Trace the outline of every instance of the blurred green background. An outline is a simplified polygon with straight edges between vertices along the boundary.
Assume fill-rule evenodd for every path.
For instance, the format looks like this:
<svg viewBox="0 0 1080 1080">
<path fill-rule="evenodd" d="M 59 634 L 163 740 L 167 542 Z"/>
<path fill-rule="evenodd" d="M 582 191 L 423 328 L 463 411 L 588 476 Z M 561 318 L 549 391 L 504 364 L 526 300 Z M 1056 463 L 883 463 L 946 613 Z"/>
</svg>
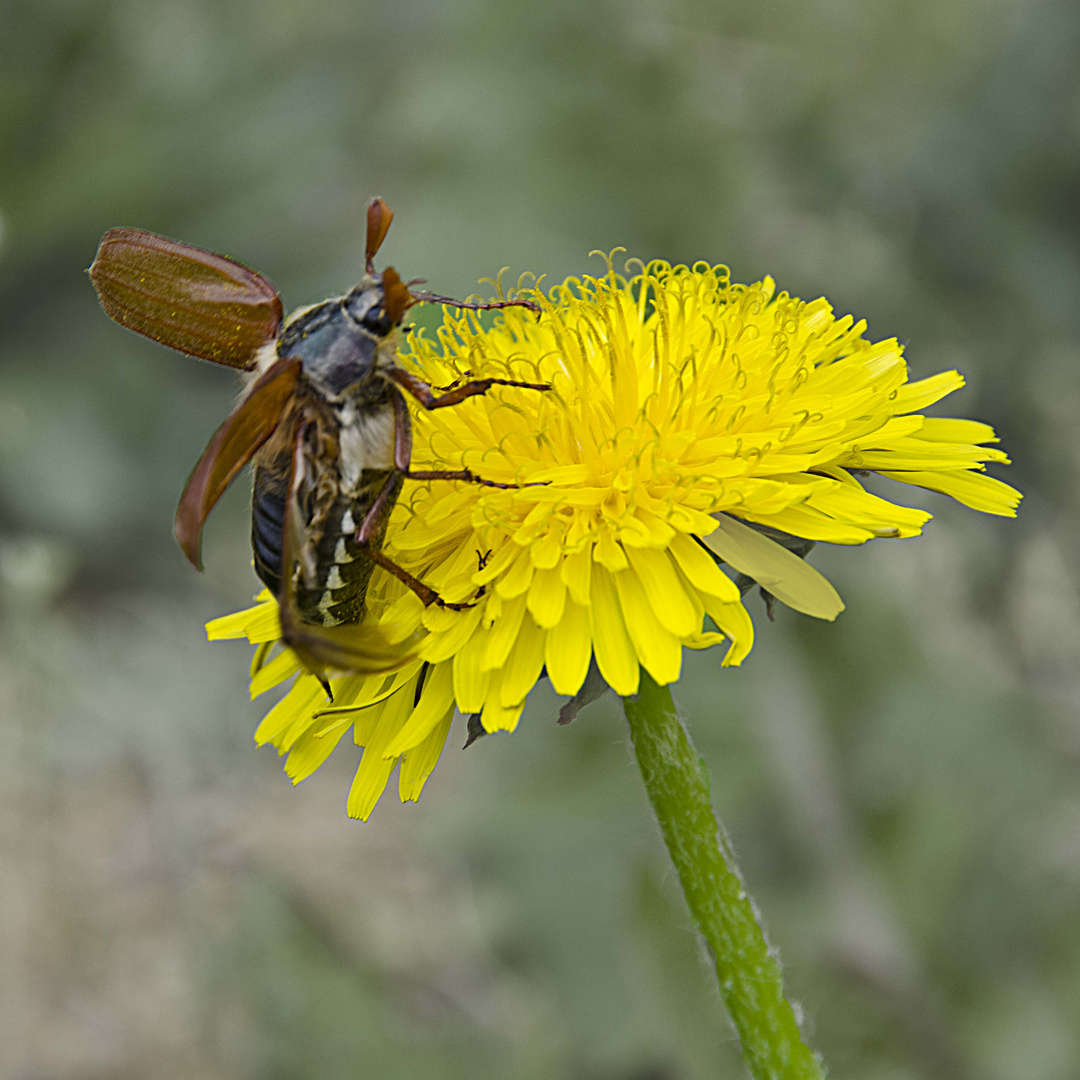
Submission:
<svg viewBox="0 0 1080 1080">
<path fill-rule="evenodd" d="M 266 705 L 246 700 L 246 647 L 205 643 L 201 622 L 246 603 L 253 592 L 242 483 L 209 524 L 204 576 L 190 571 L 171 538 L 172 511 L 188 471 L 237 392 L 233 373 L 188 360 L 121 331 L 101 314 L 84 272 L 106 227 L 133 224 L 236 255 L 271 277 L 291 307 L 346 288 L 361 273 L 364 203 L 381 193 L 398 214 L 384 257 L 444 293 L 464 295 L 503 265 L 559 277 L 601 266 L 588 252 L 624 244 L 636 256 L 729 262 L 737 281 L 772 273 L 784 288 L 868 318 L 873 337 L 900 337 L 916 377 L 959 366 L 970 385 L 941 411 L 993 421 L 1016 460 L 1006 479 L 1028 492 L 1018 522 L 984 518 L 929 494 L 917 500 L 938 515 L 922 539 L 814 552 L 849 604 L 834 626 L 782 611 L 770 626 L 753 600 L 760 641 L 742 670 L 720 672 L 717 654 L 691 657 L 677 695 L 713 775 L 713 790 L 815 1043 L 838 1078 L 1075 1080 L 1080 1070 L 1080 597 L 1077 589 L 1080 374 L 1080 7 L 1070 0 L 826 0 L 495 3 L 491 0 L 0 0 L 0 1075 L 18 1080 L 444 1078 L 672 1080 L 745 1076 L 655 829 L 613 700 L 591 705 L 569 729 L 555 728 L 556 697 L 539 688 L 518 731 L 461 751 L 459 727 L 419 806 L 400 807 L 389 791 L 368 826 L 344 818 L 349 751 L 295 791 L 249 736 Z"/>
</svg>

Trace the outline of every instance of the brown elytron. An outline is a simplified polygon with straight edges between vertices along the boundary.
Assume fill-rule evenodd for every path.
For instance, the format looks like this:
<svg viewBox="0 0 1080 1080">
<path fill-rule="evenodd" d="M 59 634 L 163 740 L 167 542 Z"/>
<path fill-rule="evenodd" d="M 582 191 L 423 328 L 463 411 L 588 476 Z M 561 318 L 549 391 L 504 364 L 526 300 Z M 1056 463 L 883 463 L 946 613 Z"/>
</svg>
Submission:
<svg viewBox="0 0 1080 1080">
<path fill-rule="evenodd" d="M 407 646 L 392 647 L 375 627 L 362 625 L 368 583 L 376 565 L 398 577 L 426 603 L 444 604 L 439 596 L 387 557 L 381 548 L 389 516 L 404 480 L 455 480 L 502 487 L 466 471 L 411 471 L 411 426 L 404 391 L 428 410 L 455 405 L 496 385 L 546 391 L 549 385 L 490 378 L 468 381 L 442 394 L 396 365 L 397 330 L 408 307 L 421 301 L 484 309 L 518 305 L 538 309 L 528 300 L 466 305 L 435 294 L 411 291 L 391 267 L 377 274 L 371 264 L 392 222 L 392 211 L 378 198 L 367 209 L 366 274 L 348 294 L 305 308 L 283 322 L 280 297 L 265 277 L 231 259 L 136 229 L 120 228 L 106 232 L 89 273 L 105 312 L 122 325 L 182 352 L 244 370 L 249 386 L 240 404 L 218 429 L 189 477 L 176 514 L 175 534 L 186 556 L 199 569 L 201 530 L 212 508 L 243 466 L 253 461 L 252 542 L 256 571 L 279 600 L 283 639 L 326 685 L 327 672 L 379 672 L 399 666 L 410 658 Z"/>
</svg>

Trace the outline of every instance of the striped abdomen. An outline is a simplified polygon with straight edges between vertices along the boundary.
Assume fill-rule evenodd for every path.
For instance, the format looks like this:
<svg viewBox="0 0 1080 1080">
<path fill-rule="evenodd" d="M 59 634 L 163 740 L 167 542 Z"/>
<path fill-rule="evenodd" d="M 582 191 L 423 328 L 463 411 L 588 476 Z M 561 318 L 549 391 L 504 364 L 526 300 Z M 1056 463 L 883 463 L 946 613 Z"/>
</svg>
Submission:
<svg viewBox="0 0 1080 1080">
<path fill-rule="evenodd" d="M 302 531 L 314 568 L 313 581 L 305 582 L 301 573 L 297 587 L 296 602 L 302 622 L 327 626 L 359 622 L 363 615 L 365 599 L 374 564 L 356 545 L 355 536 L 376 497 L 390 474 L 389 470 L 364 470 L 357 490 L 352 497 L 339 497 L 319 509 L 317 516 L 320 525 L 316 534 L 312 527 L 313 508 L 308 507 Z M 252 543 L 256 573 L 275 596 L 280 593 L 282 538 L 285 498 L 285 484 L 269 470 L 260 468 L 256 470 L 252 507 Z M 386 524 L 384 520 L 372 541 L 376 547 L 381 546 Z"/>
</svg>

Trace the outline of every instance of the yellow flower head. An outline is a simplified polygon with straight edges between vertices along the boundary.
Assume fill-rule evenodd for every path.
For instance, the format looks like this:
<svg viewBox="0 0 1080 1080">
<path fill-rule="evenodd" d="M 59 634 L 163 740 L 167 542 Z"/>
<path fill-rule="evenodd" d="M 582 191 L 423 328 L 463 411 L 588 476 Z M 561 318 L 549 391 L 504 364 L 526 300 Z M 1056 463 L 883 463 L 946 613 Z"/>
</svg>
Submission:
<svg viewBox="0 0 1080 1080">
<path fill-rule="evenodd" d="M 295 783 L 314 772 L 348 730 L 364 752 L 347 802 L 350 816 L 368 817 L 400 758 L 400 798 L 416 800 L 442 749 L 454 710 L 477 715 L 485 731 L 514 730 L 530 690 L 545 671 L 558 694 L 577 695 L 593 662 L 616 694 L 633 694 L 642 666 L 662 685 L 679 679 L 682 650 L 724 643 L 723 665 L 739 664 L 751 648 L 754 633 L 738 587 L 751 579 L 781 601 L 806 614 L 832 620 L 844 607 L 833 587 L 801 557 L 813 541 L 855 545 L 876 537 L 913 537 L 932 516 L 869 493 L 860 481 L 869 472 L 943 493 L 981 511 L 1013 517 L 1021 494 L 984 473 L 985 462 L 1007 463 L 991 427 L 972 420 L 927 418 L 920 411 L 964 384 L 955 370 L 912 383 L 897 341 L 870 342 L 851 316 L 837 319 L 825 299 L 805 302 L 776 291 L 771 279 L 749 286 L 730 283 L 726 267 L 647 264 L 629 277 L 602 276 L 569 279 L 548 294 L 530 289 L 543 314 L 507 308 L 488 329 L 471 313 L 446 312 L 435 342 L 415 333 L 405 343 L 400 362 L 435 386 L 488 376 L 552 384 L 548 393 L 502 387 L 438 412 L 414 411 L 414 469 L 469 469 L 487 479 L 521 486 L 505 490 L 447 481 L 407 484 L 390 523 L 384 550 L 448 601 L 475 603 L 464 611 L 427 608 L 395 579 L 376 571 L 368 597 L 369 612 L 399 639 L 423 634 L 416 661 L 387 676 L 349 676 L 333 681 L 334 705 L 288 649 L 262 664 L 279 632 L 275 600 L 209 624 L 210 638 L 243 637 L 261 644 L 253 668 L 253 696 L 295 675 L 295 685 L 261 722 L 255 740 L 277 746 Z"/>
</svg>

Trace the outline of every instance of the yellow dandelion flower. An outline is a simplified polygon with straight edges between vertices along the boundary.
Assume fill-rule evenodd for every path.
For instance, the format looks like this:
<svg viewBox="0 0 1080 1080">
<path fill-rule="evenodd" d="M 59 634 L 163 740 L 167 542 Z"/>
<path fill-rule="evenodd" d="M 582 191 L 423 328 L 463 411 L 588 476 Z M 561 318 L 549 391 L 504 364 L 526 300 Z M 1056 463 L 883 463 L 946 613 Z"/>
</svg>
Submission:
<svg viewBox="0 0 1080 1080">
<path fill-rule="evenodd" d="M 477 716 L 483 731 L 514 730 L 530 690 L 545 672 L 558 694 L 578 695 L 592 666 L 618 695 L 635 694 L 642 667 L 661 685 L 679 679 L 683 649 L 724 644 L 723 665 L 738 665 L 751 649 L 754 630 L 739 588 L 750 581 L 795 610 L 831 621 L 844 606 L 833 586 L 801 557 L 815 541 L 857 545 L 874 538 L 917 536 L 931 515 L 869 492 L 861 481 L 869 472 L 947 495 L 979 511 L 1013 517 L 1021 494 L 984 472 L 987 463 L 1008 463 L 991 427 L 973 420 L 929 418 L 921 411 L 964 384 L 955 370 L 912 382 L 898 341 L 869 341 L 865 323 L 836 315 L 825 299 L 806 302 L 777 291 L 771 278 L 752 285 L 732 284 L 725 267 L 640 264 L 629 278 L 616 274 L 608 262 L 608 273 L 525 294 L 542 305 L 542 316 L 509 308 L 487 327 L 474 314 L 448 310 L 434 340 L 412 333 L 403 345 L 401 363 L 435 386 L 487 376 L 551 383 L 550 392 L 526 394 L 505 387 L 439 412 L 414 411 L 414 468 L 462 469 L 517 488 L 505 490 L 447 481 L 408 483 L 387 529 L 386 553 L 449 601 L 474 603 L 463 612 L 427 607 L 395 579 L 376 571 L 368 598 L 369 614 L 402 639 L 422 631 L 416 660 L 387 676 L 349 676 L 333 681 L 334 704 L 288 649 L 264 662 L 279 633 L 275 600 L 265 596 L 257 606 L 209 624 L 210 638 L 245 637 L 259 645 L 250 688 L 254 696 L 295 675 L 294 685 L 256 730 L 255 741 L 276 746 L 294 783 L 313 773 L 348 731 L 363 753 L 347 804 L 350 816 L 368 817 L 398 761 L 401 800 L 416 800 L 443 747 L 455 709 Z"/>
</svg>

